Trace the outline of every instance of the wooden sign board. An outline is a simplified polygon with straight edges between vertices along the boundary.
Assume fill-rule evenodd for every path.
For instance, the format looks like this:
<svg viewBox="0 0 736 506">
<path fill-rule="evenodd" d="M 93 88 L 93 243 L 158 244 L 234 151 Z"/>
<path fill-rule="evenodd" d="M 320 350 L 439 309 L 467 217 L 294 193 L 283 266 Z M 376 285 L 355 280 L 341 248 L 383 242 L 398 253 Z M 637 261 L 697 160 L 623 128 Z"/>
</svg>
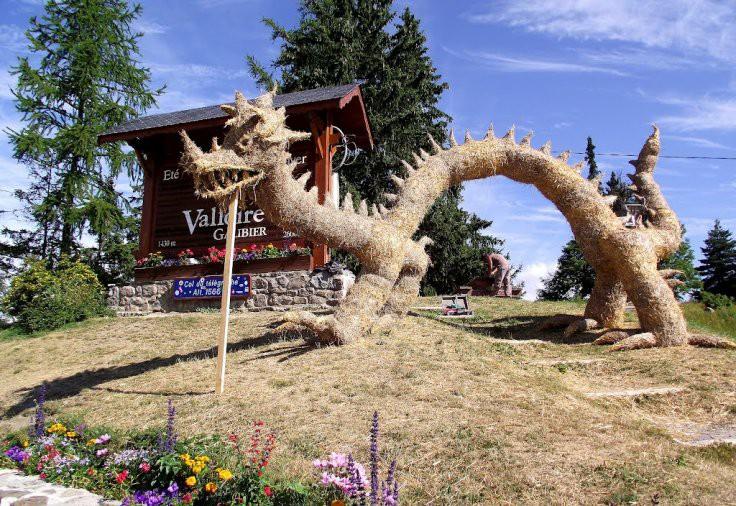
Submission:
<svg viewBox="0 0 736 506">
<path fill-rule="evenodd" d="M 213 200 L 200 198 L 195 195 L 192 177 L 176 165 L 162 166 L 155 174 L 155 209 L 151 242 L 151 250 L 160 252 L 167 257 L 173 257 L 182 250 L 190 249 L 196 254 L 205 254 L 208 248 L 214 246 L 221 249 L 225 246 L 227 223 L 227 212 L 219 209 Z M 302 247 L 304 242 L 291 233 L 283 230 L 269 222 L 256 202 L 251 202 L 237 212 L 236 247 L 246 247 L 251 244 L 272 244 L 278 248 L 285 249 L 293 242 Z M 295 155 L 299 169 L 307 167 L 307 155 Z"/>
<path fill-rule="evenodd" d="M 223 276 L 206 276 L 204 277 L 180 278 L 173 281 L 172 287 L 175 300 L 218 299 L 222 297 L 223 280 Z M 248 298 L 251 294 L 251 280 L 249 274 L 232 275 L 232 284 L 230 293 L 232 298 Z"/>
</svg>

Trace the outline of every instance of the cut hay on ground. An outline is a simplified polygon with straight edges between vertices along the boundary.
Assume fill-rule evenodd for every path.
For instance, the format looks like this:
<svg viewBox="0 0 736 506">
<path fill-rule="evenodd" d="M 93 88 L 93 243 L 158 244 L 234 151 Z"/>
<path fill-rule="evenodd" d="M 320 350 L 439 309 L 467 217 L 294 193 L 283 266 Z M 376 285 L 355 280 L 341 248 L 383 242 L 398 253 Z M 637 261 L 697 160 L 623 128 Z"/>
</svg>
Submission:
<svg viewBox="0 0 736 506">
<path fill-rule="evenodd" d="M 736 450 L 727 448 L 714 451 L 680 445 L 666 429 L 683 425 L 730 427 L 736 425 L 736 354 L 730 351 L 689 348 L 644 350 L 614 354 L 591 344 L 599 330 L 573 336 L 574 342 L 564 344 L 562 331 L 539 332 L 534 329 L 543 318 L 556 313 L 583 313 L 580 305 L 477 298 L 472 301 L 477 318 L 455 322 L 420 315 L 403 319 L 388 333 L 371 335 L 349 347 L 308 348 L 300 341 L 283 341 L 269 332 L 282 316 L 271 312 L 233 317 L 227 393 L 217 396 L 212 392 L 217 316 L 205 314 L 99 320 L 37 338 L 0 341 L 0 406 L 5 414 L 0 430 L 26 424 L 35 388 L 49 380 L 50 411 L 83 417 L 87 422 L 122 429 L 155 427 L 164 424 L 167 397 L 174 400 L 179 414 L 178 429 L 183 433 L 221 433 L 242 428 L 251 420 L 260 419 L 279 433 L 273 471 L 295 477 L 311 474 L 310 461 L 331 451 L 354 450 L 362 461 L 367 457 L 369 420 L 373 409 L 381 412 L 384 458 L 396 458 L 407 504 L 588 504 L 638 501 L 648 505 L 656 495 L 663 504 L 736 504 Z M 631 390 L 667 385 L 685 388 L 680 394 L 654 397 L 589 399 L 584 392 Z M 542 340 L 515 345 L 500 341 Z M 435 302 L 424 298 L 422 307 Z"/>
</svg>

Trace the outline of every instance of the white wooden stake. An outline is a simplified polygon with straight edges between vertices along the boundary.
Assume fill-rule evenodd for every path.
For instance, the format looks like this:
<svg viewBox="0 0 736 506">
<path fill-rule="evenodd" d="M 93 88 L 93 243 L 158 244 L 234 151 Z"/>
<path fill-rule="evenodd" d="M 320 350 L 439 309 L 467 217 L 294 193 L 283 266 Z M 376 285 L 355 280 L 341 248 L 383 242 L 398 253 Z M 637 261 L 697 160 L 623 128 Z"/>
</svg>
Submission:
<svg viewBox="0 0 736 506">
<path fill-rule="evenodd" d="M 229 205 L 226 244 L 226 249 L 224 262 L 221 307 L 221 318 L 218 339 L 218 349 L 215 392 L 219 394 L 223 393 L 226 367 L 226 359 L 229 324 L 230 306 L 232 279 L 232 272 L 234 252 L 234 247 L 236 231 L 236 221 L 238 206 L 238 196 L 237 192 L 232 198 Z"/>
</svg>

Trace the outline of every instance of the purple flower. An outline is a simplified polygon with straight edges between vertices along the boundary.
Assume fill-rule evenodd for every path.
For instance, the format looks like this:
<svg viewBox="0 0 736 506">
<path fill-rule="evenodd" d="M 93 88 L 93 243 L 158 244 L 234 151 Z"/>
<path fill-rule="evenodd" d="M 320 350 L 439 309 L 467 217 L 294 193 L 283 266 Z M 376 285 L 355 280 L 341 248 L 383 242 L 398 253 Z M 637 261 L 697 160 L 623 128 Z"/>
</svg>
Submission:
<svg viewBox="0 0 736 506">
<path fill-rule="evenodd" d="M 5 455 L 12 460 L 19 464 L 23 464 L 28 459 L 30 455 L 19 447 L 17 446 L 13 446 L 5 452 Z"/>
<path fill-rule="evenodd" d="M 176 482 L 172 482 L 169 486 L 166 491 L 170 497 L 172 497 L 176 496 L 179 490 L 178 484 Z"/>
<path fill-rule="evenodd" d="M 111 439 L 111 436 L 107 434 L 104 434 L 99 437 L 95 439 L 95 443 L 98 444 L 104 444 L 108 443 Z"/>
<path fill-rule="evenodd" d="M 370 452 L 371 474 L 371 483 L 370 500 L 371 506 L 375 506 L 378 504 L 379 490 L 378 465 L 378 448 L 379 426 L 379 416 L 377 411 L 374 411 L 370 438 Z"/>
<path fill-rule="evenodd" d="M 150 490 L 146 491 L 138 491 L 134 493 L 133 497 L 136 504 L 147 506 L 158 506 L 162 505 L 166 501 L 166 497 L 160 492 L 156 490 Z"/>
<path fill-rule="evenodd" d="M 46 383 L 43 383 L 40 388 L 36 400 L 36 408 L 33 420 L 32 435 L 39 437 L 43 436 L 45 432 L 45 415 L 43 409 L 47 391 L 47 387 Z"/>
<path fill-rule="evenodd" d="M 174 451 L 177 440 L 177 435 L 175 431 L 175 419 L 176 411 L 171 399 L 168 399 L 168 406 L 167 423 L 166 432 L 166 438 L 159 442 L 160 450 L 164 453 L 170 453 Z"/>
<path fill-rule="evenodd" d="M 104 448 L 96 451 L 96 456 L 98 457 L 102 457 L 106 455 L 110 451 L 106 448 Z"/>
</svg>

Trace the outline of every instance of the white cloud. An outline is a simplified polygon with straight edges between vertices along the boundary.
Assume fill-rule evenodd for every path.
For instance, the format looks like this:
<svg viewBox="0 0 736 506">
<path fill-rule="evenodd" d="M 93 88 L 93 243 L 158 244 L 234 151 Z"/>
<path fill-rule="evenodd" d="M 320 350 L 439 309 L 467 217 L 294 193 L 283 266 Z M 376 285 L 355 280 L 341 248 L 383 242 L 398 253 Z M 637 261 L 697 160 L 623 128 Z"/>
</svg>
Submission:
<svg viewBox="0 0 736 506">
<path fill-rule="evenodd" d="M 182 79 L 189 78 L 204 78 L 221 80 L 224 79 L 236 79 L 248 76 L 248 73 L 246 69 L 236 70 L 220 67 L 189 63 L 175 63 L 171 64 L 161 63 L 148 63 L 147 66 L 154 72 L 165 74 L 169 74 Z"/>
<path fill-rule="evenodd" d="M 664 140 L 673 140 L 683 142 L 694 145 L 699 147 L 716 149 L 735 150 L 733 148 L 711 140 L 706 138 L 698 137 L 683 136 L 673 135 L 666 135 Z"/>
<path fill-rule="evenodd" d="M 547 34 L 557 38 L 565 38 L 620 41 L 638 44 L 648 47 L 672 49 L 703 54 L 719 60 L 736 61 L 736 5 L 732 2 L 717 0 L 671 0 L 665 3 L 659 0 L 619 0 L 611 2 L 596 0 L 508 0 L 494 5 L 493 10 L 483 13 L 465 15 L 469 21 L 477 23 L 503 23 L 530 31 Z"/>
<path fill-rule="evenodd" d="M 552 126 L 556 129 L 560 129 L 565 128 L 572 126 L 572 123 L 570 122 L 563 121 L 561 122 L 556 123 Z"/>
<path fill-rule="evenodd" d="M 722 130 L 736 130 L 736 98 L 716 98 L 707 96 L 699 99 L 687 99 L 675 97 L 663 97 L 658 100 L 666 104 L 677 106 L 681 109 L 680 113 L 661 117 L 656 122 L 661 125 L 670 127 L 679 131 Z"/>
<path fill-rule="evenodd" d="M 23 51 L 26 47 L 26 40 L 23 28 L 16 25 L 8 24 L 0 24 L 0 48 L 15 52 Z"/>
<path fill-rule="evenodd" d="M 133 27 L 136 31 L 144 33 L 146 35 L 150 35 L 163 34 L 169 31 L 169 26 L 165 25 L 152 21 L 140 19 L 135 22 Z"/>
<path fill-rule="evenodd" d="M 458 52 L 443 46 L 446 52 L 462 59 L 486 66 L 498 71 L 507 72 L 537 72 L 560 73 L 603 73 L 624 76 L 628 74 L 615 69 L 575 63 L 549 60 L 506 56 L 493 53 L 469 51 Z"/>
<path fill-rule="evenodd" d="M 630 47 L 625 50 L 597 51 L 587 51 L 577 52 L 583 59 L 593 64 L 602 65 L 611 65 L 619 67 L 628 68 L 633 66 L 647 68 L 657 70 L 672 70 L 695 66 L 703 67 L 704 61 L 671 54 L 663 51 L 648 50 Z M 714 62 L 711 65 L 715 66 Z"/>
<path fill-rule="evenodd" d="M 524 281 L 525 289 L 524 299 L 529 300 L 537 300 L 537 292 L 543 285 L 542 280 L 555 271 L 557 266 L 556 262 L 537 262 L 524 266 L 521 272 L 516 279 L 520 282 Z"/>
<path fill-rule="evenodd" d="M 687 217 L 682 217 L 681 221 L 686 227 L 688 236 L 705 236 L 709 230 L 713 228 L 715 218 Z M 720 219 L 721 225 L 729 229 L 734 230 L 736 227 L 736 219 Z"/>
</svg>

